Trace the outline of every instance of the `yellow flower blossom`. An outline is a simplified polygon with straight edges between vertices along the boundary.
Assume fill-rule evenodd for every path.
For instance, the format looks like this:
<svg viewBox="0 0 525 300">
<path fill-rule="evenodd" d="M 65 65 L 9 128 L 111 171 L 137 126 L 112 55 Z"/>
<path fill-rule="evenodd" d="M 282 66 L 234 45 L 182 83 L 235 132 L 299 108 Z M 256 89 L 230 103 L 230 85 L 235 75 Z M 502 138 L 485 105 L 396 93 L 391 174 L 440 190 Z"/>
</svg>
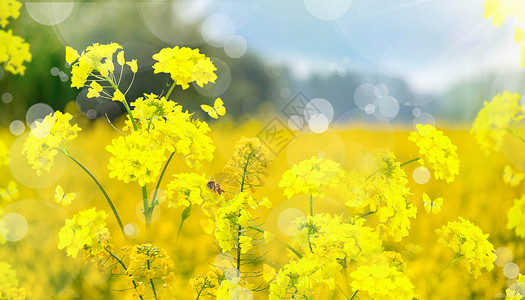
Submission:
<svg viewBox="0 0 525 300">
<path fill-rule="evenodd" d="M 32 56 L 30 52 L 30 45 L 26 43 L 24 39 L 18 36 L 12 34 L 12 30 L 5 31 L 0 29 L 0 63 L 4 64 L 3 66 L 5 70 L 13 74 L 17 74 L 24 75 L 26 67 L 24 66 L 24 62 L 29 62 L 32 60 Z"/>
<path fill-rule="evenodd" d="M 107 214 L 102 210 L 97 212 L 95 207 L 90 209 L 83 210 L 74 215 L 72 219 L 66 219 L 64 228 L 63 226 L 59 233 L 59 241 L 58 248 L 61 249 L 67 248 L 67 255 L 75 258 L 81 249 L 88 250 L 88 253 L 95 254 L 99 251 L 104 249 L 109 238 L 109 232 L 106 226 L 106 222 Z"/>
<path fill-rule="evenodd" d="M 174 102 L 168 100 L 164 97 L 160 97 L 154 94 L 146 94 L 130 104 L 134 107 L 132 111 L 133 116 L 137 121 L 137 126 L 140 131 L 147 131 L 152 137 L 152 142 L 155 142 L 160 147 L 170 152 L 176 152 L 181 154 L 185 163 L 192 168 L 198 168 L 203 165 L 200 161 L 204 160 L 211 161 L 215 147 L 211 139 L 207 134 L 211 130 L 207 123 L 197 120 L 193 120 L 188 112 L 184 112 L 181 106 Z M 128 116 L 124 130 L 130 130 L 132 127 L 131 121 Z"/>
<path fill-rule="evenodd" d="M 497 26 L 501 27 L 503 23 L 510 15 L 514 15 L 517 19 L 517 23 L 520 24 L 525 18 L 525 14 L 523 10 L 523 3 L 519 0 L 485 0 L 484 5 L 485 9 L 483 17 L 488 18 L 492 17 L 492 23 Z"/>
<path fill-rule="evenodd" d="M 214 73 L 216 69 L 212 62 L 203 54 L 199 53 L 199 49 L 192 49 L 185 47 L 180 48 L 177 46 L 173 48 L 163 48 L 160 52 L 153 55 L 153 59 L 158 61 L 153 66 L 155 74 L 160 73 L 169 73 L 176 84 L 182 87 L 182 89 L 187 89 L 190 83 L 194 81 L 200 86 L 209 82 L 213 82 L 214 83 L 217 77 Z"/>
<path fill-rule="evenodd" d="M 205 174 L 200 175 L 193 173 L 180 173 L 178 174 L 174 174 L 175 179 L 168 184 L 166 194 L 168 201 L 168 207 L 178 207 L 183 206 L 187 207 L 191 206 L 198 205 L 207 216 L 210 216 L 218 202 L 224 199 L 224 195 L 219 195 L 212 190 L 207 186 L 210 179 L 207 179 Z"/>
<path fill-rule="evenodd" d="M 258 138 L 254 138 L 250 139 L 243 136 L 235 145 L 234 155 L 228 161 L 224 169 L 226 173 L 232 176 L 232 180 L 243 186 L 243 190 L 247 187 L 254 187 L 263 184 L 263 177 L 265 176 L 270 163 L 269 152 L 268 148 L 262 144 Z"/>
<path fill-rule="evenodd" d="M 436 128 L 431 125 L 425 125 L 417 124 L 417 132 L 411 132 L 409 140 L 415 143 L 419 148 L 419 161 L 421 165 L 434 170 L 434 177 L 439 180 L 440 179 L 444 180 L 448 183 L 454 181 L 455 175 L 459 175 L 459 158 L 456 152 L 457 147 L 453 145 L 449 138 L 443 135 L 443 132 L 436 130 Z"/>
<path fill-rule="evenodd" d="M 404 270 L 405 264 L 399 256 L 388 252 L 377 256 L 370 264 L 359 266 L 357 270 L 351 273 L 350 276 L 352 278 L 351 285 L 353 291 L 359 291 L 359 293 L 367 292 L 370 297 L 378 300 L 397 299 L 412 299 L 414 295 L 413 291 L 414 287 Z"/>
<path fill-rule="evenodd" d="M 110 178 L 118 178 L 126 183 L 136 181 L 142 186 L 155 181 L 163 167 L 163 163 L 166 159 L 163 148 L 156 148 L 152 147 L 153 143 L 153 137 L 146 131 L 134 131 L 133 133 L 124 137 L 121 136 L 113 140 L 111 145 L 106 146 L 106 150 L 112 154 L 110 158 L 108 167 L 110 171 Z"/>
<path fill-rule="evenodd" d="M 456 255 L 455 263 L 456 262 L 464 259 L 468 273 L 473 275 L 474 279 L 481 275 L 481 269 L 484 268 L 488 271 L 492 270 L 494 266 L 493 259 L 494 247 L 488 240 L 488 234 L 483 234 L 480 228 L 469 221 L 459 216 L 460 223 L 459 221 L 449 222 L 440 229 L 436 229 L 436 233 L 440 236 L 438 242 L 447 247 L 451 248 Z"/>
<path fill-rule="evenodd" d="M 498 152 L 502 145 L 504 136 L 511 130 L 513 125 L 515 125 L 524 118 L 524 115 L 520 105 L 521 95 L 517 93 L 512 94 L 506 90 L 503 94 L 499 94 L 494 97 L 491 102 L 484 102 L 484 107 L 479 111 L 471 129 L 471 133 L 475 135 L 477 142 L 487 155 L 493 152 Z"/>
<path fill-rule="evenodd" d="M 16 19 L 19 17 L 20 13 L 19 11 L 22 5 L 22 3 L 16 0 L 4 0 L 0 1 L 0 25 L 3 29 L 9 23 L 8 19 L 11 18 Z"/>
<path fill-rule="evenodd" d="M 73 117 L 68 113 L 62 113 L 58 110 L 53 114 L 47 115 L 42 122 L 35 121 L 35 127 L 25 141 L 22 153 L 27 153 L 28 163 L 36 170 L 37 175 L 41 175 L 42 171 L 44 170 L 49 172 L 53 164 L 54 157 L 65 144 L 77 137 L 77 133 L 82 130 L 75 124 L 71 126 L 69 122 Z"/>
<path fill-rule="evenodd" d="M 329 159 L 325 158 L 318 159 L 317 157 L 313 157 L 310 159 L 304 160 L 297 164 L 293 165 L 291 169 L 287 170 L 283 175 L 281 180 L 279 183 L 279 187 L 284 188 L 284 195 L 289 199 L 295 195 L 303 193 L 309 195 L 323 197 L 327 188 L 334 188 L 339 184 L 344 175 L 344 171 L 341 169 L 339 164 Z"/>
<path fill-rule="evenodd" d="M 104 77 L 108 77 L 109 73 L 114 69 L 112 58 L 117 51 L 123 47 L 118 44 L 114 43 L 103 45 L 96 43 L 88 47 L 78 56 L 78 60 L 74 63 L 74 57 L 78 55 L 76 51 L 70 47 L 66 47 L 66 60 L 68 63 L 72 63 L 72 76 L 71 78 L 72 82 L 71 87 L 82 88 L 94 70 L 96 71 Z"/>
</svg>

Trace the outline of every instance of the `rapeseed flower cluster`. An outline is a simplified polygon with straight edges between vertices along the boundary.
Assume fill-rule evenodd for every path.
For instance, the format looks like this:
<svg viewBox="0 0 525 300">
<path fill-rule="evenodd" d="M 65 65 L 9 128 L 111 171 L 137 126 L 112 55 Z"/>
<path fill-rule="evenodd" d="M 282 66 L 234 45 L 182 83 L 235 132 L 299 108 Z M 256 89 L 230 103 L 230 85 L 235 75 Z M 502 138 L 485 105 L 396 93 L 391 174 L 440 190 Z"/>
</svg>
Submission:
<svg viewBox="0 0 525 300">
<path fill-rule="evenodd" d="M 368 265 L 362 265 L 355 271 L 349 275 L 353 279 L 351 285 L 353 291 L 366 292 L 371 298 L 380 300 L 395 299 L 412 299 L 414 295 L 414 287 L 405 271 L 406 264 L 397 253 L 389 252 L 385 252 L 372 259 Z"/>
<path fill-rule="evenodd" d="M 199 49 L 192 49 L 185 47 L 179 47 L 177 46 L 173 48 L 164 48 L 158 53 L 153 55 L 153 59 L 158 61 L 153 66 L 155 74 L 160 73 L 167 73 L 171 75 L 171 77 L 175 84 L 181 86 L 183 90 L 189 88 L 189 83 L 194 82 L 201 87 L 209 82 L 214 83 L 217 77 L 213 72 L 217 70 L 209 58 L 199 52 Z"/>
<path fill-rule="evenodd" d="M 517 93 L 511 93 L 506 91 L 502 94 L 498 94 L 489 102 L 484 101 L 484 107 L 479 111 L 471 129 L 471 133 L 475 135 L 477 142 L 487 155 L 493 152 L 498 152 L 503 144 L 503 139 L 507 133 L 515 133 L 513 126 L 517 125 L 525 116 L 520 105 L 521 95 Z"/>
<path fill-rule="evenodd" d="M 110 171 L 110 178 L 116 178 L 126 183 L 137 181 L 141 187 L 156 180 L 159 175 L 164 162 L 167 158 L 164 156 L 165 150 L 162 148 L 155 148 L 151 146 L 155 141 L 152 135 L 146 131 L 134 131 L 130 135 L 119 137 L 113 140 L 111 145 L 106 146 L 106 150 L 113 155 L 110 157 L 108 167 Z"/>
<path fill-rule="evenodd" d="M 377 171 L 372 174 L 367 176 L 365 180 L 363 191 L 370 209 L 377 216 L 378 222 L 377 226 L 384 241 L 390 236 L 397 242 L 407 235 L 410 228 L 410 219 L 415 219 L 417 211 L 412 202 L 408 200 L 410 192 L 407 186 L 408 180 L 404 171 L 400 168 L 400 164 L 393 153 L 387 150 L 378 149 L 374 151 L 374 155 Z M 347 201 L 346 205 L 354 205 L 353 201 Z M 358 207 L 364 204 L 358 203 Z"/>
<path fill-rule="evenodd" d="M 129 256 L 126 273 L 129 282 L 135 281 L 137 284 L 137 292 L 144 297 L 144 296 L 149 288 L 153 289 L 149 294 L 156 294 L 161 292 L 155 290 L 155 286 L 161 286 L 164 288 L 171 288 L 175 276 L 171 269 L 175 266 L 173 262 L 167 254 L 166 250 L 153 246 L 150 244 L 143 244 L 123 248 L 123 252 L 128 252 Z"/>
<path fill-rule="evenodd" d="M 525 295 L 525 275 L 519 274 L 517 281 L 510 287 L 506 289 L 506 294 L 505 292 L 506 298 L 504 299 L 509 300 L 522 300 Z"/>
<path fill-rule="evenodd" d="M 24 66 L 24 62 L 31 62 L 32 56 L 29 50 L 30 46 L 23 38 L 13 35 L 11 30 L 5 31 L 0 29 L 0 63 L 4 63 L 3 67 L 6 71 L 16 74 L 24 75 L 26 67 Z M 17 19 L 21 15 L 19 11 L 22 5 L 21 2 L 14 0 L 0 0 L 0 27 L 5 28 L 9 22 L 9 18 Z"/>
<path fill-rule="evenodd" d="M 162 149 L 172 153 L 175 152 L 181 154 L 187 165 L 193 168 L 200 168 L 202 165 L 201 160 L 212 161 L 215 148 L 210 137 L 207 135 L 210 131 L 208 124 L 192 118 L 190 113 L 183 111 L 182 107 L 176 103 L 168 100 L 164 97 L 160 97 L 154 94 L 146 94 L 139 98 L 130 105 L 134 107 L 131 114 L 136 121 L 129 116 L 123 129 L 127 131 L 131 130 L 135 123 L 138 131 L 147 131 L 152 137 L 151 144 L 158 149 Z"/>
<path fill-rule="evenodd" d="M 283 175 L 281 180 L 279 183 L 279 187 L 284 188 L 284 194 L 288 199 L 298 194 L 309 194 L 315 197 L 324 197 L 327 188 L 334 188 L 340 183 L 344 175 L 344 171 L 341 169 L 339 164 L 327 158 L 321 158 L 313 157 L 293 165 L 291 169 L 287 170 Z"/>
<path fill-rule="evenodd" d="M 203 299 L 214 299 L 217 295 L 218 289 L 220 289 L 222 285 L 223 281 L 225 281 L 226 277 L 222 271 L 218 268 L 213 268 L 204 276 L 199 275 L 195 278 L 191 279 L 189 283 L 193 287 L 194 291 L 194 295 L 196 299 L 202 298 Z"/>
<path fill-rule="evenodd" d="M 93 255 L 104 249 L 109 238 L 109 231 L 106 226 L 107 213 L 103 210 L 97 211 L 95 207 L 90 209 L 83 210 L 74 215 L 72 219 L 66 219 L 64 227 L 61 228 L 59 235 L 59 241 L 58 248 L 62 249 L 66 248 L 67 255 L 76 258 L 80 250 L 84 249 L 87 255 Z"/>
<path fill-rule="evenodd" d="M 436 229 L 436 233 L 440 236 L 438 242 L 445 246 L 450 248 L 454 251 L 455 255 L 453 262 L 456 263 L 464 260 L 469 274 L 476 278 L 481 275 L 481 269 L 484 268 L 490 271 L 494 266 L 493 261 L 494 247 L 488 240 L 488 234 L 483 234 L 480 228 L 464 218 L 459 217 L 459 221 L 449 222 L 440 229 Z"/>
<path fill-rule="evenodd" d="M 129 66 L 133 73 L 137 73 L 137 60 L 125 61 L 122 46 L 116 43 L 106 44 L 95 43 L 91 46 L 89 46 L 80 54 L 74 49 L 68 46 L 66 48 L 66 62 L 72 65 L 72 82 L 71 87 L 82 88 L 88 81 L 92 81 L 89 86 L 88 97 L 99 97 L 104 87 L 99 83 L 106 83 L 115 90 L 113 95 L 110 99 L 117 101 L 125 101 L 124 95 L 118 88 L 119 83 L 114 75 L 115 67 L 113 61 L 115 53 L 117 56 L 117 63 L 123 67 L 125 64 Z"/>
<path fill-rule="evenodd" d="M 519 185 L 521 181 L 525 178 L 525 174 L 522 172 L 516 172 L 512 170 L 511 166 L 507 165 L 505 165 L 503 175 L 503 181 L 513 187 Z"/>
<path fill-rule="evenodd" d="M 242 191 L 246 187 L 255 187 L 264 183 L 263 177 L 267 175 L 267 168 L 269 167 L 271 159 L 269 149 L 257 138 L 249 138 L 243 137 L 235 144 L 234 155 L 228 161 L 224 169 L 225 172 L 230 175 L 230 180 L 243 186 Z"/>
<path fill-rule="evenodd" d="M 77 133 L 81 130 L 77 124 L 71 125 L 70 122 L 73 116 L 68 113 L 64 113 L 57 111 L 53 114 L 49 114 L 41 121 L 36 121 L 33 129 L 25 141 L 22 152 L 27 154 L 28 163 L 32 165 L 32 168 L 36 170 L 37 175 L 41 175 L 43 170 L 49 172 L 54 163 L 54 157 L 61 151 L 67 153 L 66 144 L 77 137 Z"/>
<path fill-rule="evenodd" d="M 208 187 L 209 179 L 207 179 L 205 174 L 199 175 L 195 173 L 181 173 L 172 175 L 175 179 L 169 183 L 167 187 L 166 196 L 168 203 L 168 207 L 174 207 L 176 208 L 181 206 L 188 207 L 198 205 L 206 215 L 210 216 L 216 207 L 217 203 L 224 199 L 224 195 L 220 195 L 218 194 Z"/>
<path fill-rule="evenodd" d="M 17 19 L 19 17 L 20 13 L 19 11 L 22 5 L 22 3 L 18 1 L 14 0 L 4 0 L 0 1 L 0 27 L 5 28 L 9 22 L 9 18 Z"/>
<path fill-rule="evenodd" d="M 26 69 L 25 62 L 29 62 L 32 60 L 32 56 L 30 52 L 30 45 L 26 43 L 24 39 L 18 36 L 12 34 L 12 30 L 5 31 L 0 29 L 0 63 L 4 63 L 3 68 L 13 74 L 17 74 L 24 75 Z M 5 2 L 3 0 L 0 3 Z"/>
<path fill-rule="evenodd" d="M 448 183 L 454 181 L 455 175 L 459 175 L 459 158 L 456 152 L 457 147 L 453 145 L 451 141 L 448 137 L 444 136 L 442 131 L 436 130 L 436 128 L 431 125 L 425 125 L 417 124 L 417 132 L 411 132 L 409 140 L 414 142 L 419 148 L 419 161 L 421 165 L 434 170 L 434 177 L 439 180 L 440 179 L 444 180 Z"/>
</svg>

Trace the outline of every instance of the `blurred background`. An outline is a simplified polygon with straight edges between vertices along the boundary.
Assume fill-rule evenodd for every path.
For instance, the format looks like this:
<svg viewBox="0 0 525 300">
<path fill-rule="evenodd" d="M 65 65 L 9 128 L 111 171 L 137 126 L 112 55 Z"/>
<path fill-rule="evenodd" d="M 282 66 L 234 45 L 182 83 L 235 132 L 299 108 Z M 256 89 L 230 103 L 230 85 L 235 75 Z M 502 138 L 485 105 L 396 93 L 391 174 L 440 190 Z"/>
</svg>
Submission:
<svg viewBox="0 0 525 300">
<path fill-rule="evenodd" d="M 11 22 L 10 28 L 30 43 L 33 57 L 25 76 L 14 76 L 0 69 L 0 124 L 6 126 L 15 120 L 26 120 L 28 108 L 37 103 L 45 103 L 53 109 L 63 109 L 67 103 L 74 101 L 79 110 L 91 119 L 107 114 L 113 119 L 124 110 L 115 103 L 88 101 L 85 96 L 87 92 L 70 87 L 70 70 L 64 61 L 65 45 L 81 50 L 95 42 L 103 43 L 116 42 L 124 46 L 127 59 L 137 58 L 140 70 L 128 98 L 132 100 L 146 92 L 166 93 L 169 77 L 153 74 L 151 56 L 164 47 L 182 46 L 197 47 L 213 60 L 218 69 L 218 81 L 203 88 L 196 86 L 183 94 L 176 90 L 173 98 L 189 110 L 200 111 L 199 106 L 222 96 L 230 117 L 238 121 L 278 113 L 299 93 L 309 100 L 321 98 L 319 110 L 327 117 L 313 125 L 319 132 L 336 123 L 352 121 L 383 123 L 435 123 L 436 119 L 464 123 L 472 122 L 483 101 L 504 90 L 523 92 L 519 47 L 513 40 L 511 19 L 500 28 L 493 26 L 490 19 L 483 19 L 483 0 L 409 1 L 362 0 L 246 1 L 184 0 L 179 1 L 131 2 L 86 1 L 68 2 L 25 2 L 19 19 Z M 310 120 L 302 120 L 300 125 L 308 128 Z"/>
<path fill-rule="evenodd" d="M 232 155 L 235 142 L 243 136 L 255 137 L 270 125 L 293 129 L 284 148 L 272 148 L 277 154 L 265 185 L 255 196 L 269 196 L 274 205 L 273 210 L 263 214 L 268 229 L 278 231 L 278 219 L 288 208 L 307 212 L 304 198 L 285 199 L 278 184 L 284 171 L 300 161 L 316 155 L 333 159 L 349 171 L 375 147 L 389 148 L 402 161 L 413 159 L 417 154 L 417 147 L 407 140 L 409 130 L 419 123 L 437 125 L 457 145 L 461 161 L 460 177 L 450 185 L 434 180 L 428 170 L 421 176 L 412 164 L 405 168 L 418 217 L 412 224 L 411 235 L 400 243 L 386 247 L 402 253 L 414 275 L 412 280 L 421 299 L 483 299 L 502 296 L 506 288 L 512 286 L 525 263 L 525 244 L 506 228 L 506 214 L 514 199 L 523 195 L 523 185 L 511 188 L 502 181 L 503 165 L 508 164 L 520 171 L 525 171 L 525 161 L 521 142 L 513 137 L 506 137 L 500 153 L 487 158 L 468 131 L 483 102 L 504 91 L 525 93 L 519 45 L 514 42 L 512 17 L 499 29 L 483 16 L 484 0 L 307 0 L 297 1 L 259 0 L 227 1 L 201 0 L 143 2 L 125 1 L 23 2 L 20 18 L 10 21 L 8 28 L 31 44 L 32 57 L 24 76 L 13 75 L 0 68 L 0 142 L 4 141 L 10 150 L 10 166 L 0 168 L 0 189 L 13 179 L 20 185 L 20 198 L 16 201 L 0 203 L 9 220 L 2 221 L 15 233 L 0 249 L 0 260 L 10 263 L 16 271 L 21 286 L 30 289 L 35 299 L 123 299 L 118 287 L 80 258 L 73 260 L 57 248 L 58 232 L 66 219 L 85 207 L 110 210 L 89 178 L 63 156 L 57 157 L 52 172 L 45 176 L 36 176 L 21 151 L 30 124 L 57 109 L 71 112 L 83 131 L 68 149 L 91 170 L 110 191 L 130 233 L 124 239 L 112 217 L 107 219 L 116 244 L 150 242 L 165 248 L 176 263 L 177 287 L 172 293 L 195 299 L 188 279 L 205 274 L 219 255 L 213 239 L 201 230 L 198 213 L 192 216 L 179 243 L 174 242 L 181 211 L 159 206 L 153 225 L 155 236 L 151 239 L 145 238 L 140 189 L 109 178 L 107 167 L 109 153 L 103 148 L 119 135 L 106 123 L 105 116 L 115 120 L 125 111 L 121 104 L 100 99 L 86 99 L 87 91 L 70 87 L 70 68 L 65 62 L 65 47 L 70 46 L 79 51 L 94 43 L 117 42 L 123 46 L 127 60 L 138 59 L 139 71 L 127 98 L 130 102 L 146 93 L 166 94 L 172 81 L 167 74 L 153 74 L 153 55 L 164 47 L 185 46 L 199 49 L 215 63 L 218 80 L 201 88 L 195 85 L 183 92 L 177 85 L 171 97 L 202 120 L 212 123 L 210 135 L 217 147 L 213 161 L 200 170 L 212 178 L 220 178 L 225 164 Z M 443 270 L 454 254 L 448 249 L 437 245 L 433 231 L 460 215 L 480 226 L 497 250 L 496 269 L 475 280 L 457 265 Z M 350 215 L 343 199 L 327 198 L 315 205 L 319 212 Z M 218 96 L 224 100 L 227 114 L 216 123 L 199 108 L 201 104 L 211 104 Z M 65 191 L 77 192 L 79 200 L 66 208 L 55 204 L 53 197 L 56 184 L 61 184 Z M 443 212 L 436 216 L 425 213 L 421 193 L 444 198 Z M 271 245 L 267 260 L 280 266 L 286 262 L 283 245 Z M 167 173 L 190 171 L 177 156 Z M 410 245 L 423 246 L 423 252 L 411 253 Z M 366 130 L 357 130 L 347 123 L 364 124 Z"/>
</svg>

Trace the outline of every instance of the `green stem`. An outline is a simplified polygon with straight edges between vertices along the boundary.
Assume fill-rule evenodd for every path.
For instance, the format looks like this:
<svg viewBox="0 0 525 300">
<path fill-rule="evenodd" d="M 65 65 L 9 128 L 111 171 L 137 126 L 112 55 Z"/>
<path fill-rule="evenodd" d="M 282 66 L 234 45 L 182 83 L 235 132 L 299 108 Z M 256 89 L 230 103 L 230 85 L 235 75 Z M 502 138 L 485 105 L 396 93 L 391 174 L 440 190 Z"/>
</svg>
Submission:
<svg viewBox="0 0 525 300">
<path fill-rule="evenodd" d="M 167 93 L 165 98 L 168 100 L 169 100 L 169 95 L 170 97 L 171 93 L 173 90 L 176 84 L 176 82 L 174 82 L 170 88 L 168 92 L 169 93 Z"/>
<path fill-rule="evenodd" d="M 157 294 L 155 288 L 155 286 L 152 279 L 150 277 L 150 282 L 152 289 L 155 299 L 157 299 Z M 147 267 L 149 271 L 150 269 L 150 263 L 148 259 L 147 261 Z"/>
<path fill-rule="evenodd" d="M 190 206 L 186 207 L 182 213 L 181 216 L 181 222 L 178 230 L 176 239 L 178 240 L 179 237 L 183 227 L 183 225 L 186 219 L 190 217 L 191 213 L 191 210 L 192 206 L 190 203 Z"/>
<path fill-rule="evenodd" d="M 101 184 L 96 178 L 88 169 L 72 156 L 66 152 L 61 149 L 58 150 L 75 162 L 84 172 L 88 174 L 90 178 L 94 181 L 103 194 L 111 208 L 121 230 L 124 235 L 124 228 L 123 224 L 115 207 L 109 196 Z"/>
<path fill-rule="evenodd" d="M 310 214 L 313 218 L 313 197 L 311 193 L 310 196 Z"/>
<path fill-rule="evenodd" d="M 149 206 L 147 187 L 145 185 L 141 187 L 142 191 L 143 202 L 144 206 L 143 211 L 145 217 L 146 227 L 146 232 L 150 232 L 151 227 L 151 223 L 153 208 Z M 133 127 L 134 131 L 138 131 L 138 127 L 126 99 L 122 100 L 124 101 L 121 101 L 124 105 L 128 114 Z M 118 86 L 109 78 L 105 78 L 111 85 L 115 90 L 115 91 L 118 90 Z"/>
<path fill-rule="evenodd" d="M 281 241 L 283 244 L 299 258 L 301 258 L 303 257 L 299 251 L 298 251 L 288 244 Z M 258 231 L 259 232 L 264 233 L 264 230 L 261 229 L 257 227 L 251 226 L 250 226 L 247 228 Z"/>
<path fill-rule="evenodd" d="M 418 157 L 413 159 L 412 159 L 408 161 L 404 162 L 400 164 L 400 167 L 402 167 L 414 162 L 418 161 L 420 158 Z"/>
<path fill-rule="evenodd" d="M 516 129 L 513 129 L 507 128 L 508 133 L 509 132 L 520 140 L 525 143 L 525 138 L 521 137 L 518 133 Z"/>
<path fill-rule="evenodd" d="M 353 300 L 359 290 L 356 290 L 350 299 L 351 300 Z"/>
<path fill-rule="evenodd" d="M 456 254 L 453 258 L 444 268 L 440 273 L 440 276 L 452 263 L 456 262 L 456 260 L 462 256 L 460 253 L 456 253 Z"/>
<path fill-rule="evenodd" d="M 364 218 L 369 215 L 376 213 L 376 211 L 370 211 L 366 213 L 359 216 L 358 218 Z"/>
<path fill-rule="evenodd" d="M 127 268 L 123 262 L 114 254 L 109 250 L 106 248 L 103 249 L 110 254 L 123 268 L 126 272 L 127 270 Z M 137 285 L 135 281 L 133 279 L 132 282 L 134 286 L 135 289 L 137 289 Z M 139 295 L 139 298 L 142 300 L 144 300 L 143 299 L 142 295 Z"/>
<path fill-rule="evenodd" d="M 164 167 L 161 173 L 155 189 L 152 201 L 152 208 L 153 208 L 157 205 L 158 205 L 157 197 L 159 189 L 161 182 L 169 164 L 175 153 L 176 152 L 172 152 L 164 166 Z"/>
</svg>

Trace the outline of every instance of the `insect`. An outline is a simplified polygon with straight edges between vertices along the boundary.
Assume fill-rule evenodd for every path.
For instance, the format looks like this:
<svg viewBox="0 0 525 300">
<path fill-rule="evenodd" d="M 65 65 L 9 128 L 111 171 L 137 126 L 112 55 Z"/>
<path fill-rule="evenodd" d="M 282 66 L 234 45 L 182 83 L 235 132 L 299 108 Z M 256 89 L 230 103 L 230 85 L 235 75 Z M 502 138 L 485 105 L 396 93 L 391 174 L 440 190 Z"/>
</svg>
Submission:
<svg viewBox="0 0 525 300">
<path fill-rule="evenodd" d="M 208 105 L 201 105 L 202 109 L 209 114 L 209 116 L 215 119 L 218 119 L 218 116 L 224 116 L 226 112 L 226 108 L 223 105 L 224 103 L 221 98 L 217 98 L 214 103 L 214 106 L 212 107 Z"/>
<path fill-rule="evenodd" d="M 423 195 L 424 207 L 427 212 L 428 213 L 433 212 L 431 213 L 436 214 L 440 212 L 441 211 L 441 207 L 443 204 L 443 198 L 441 198 L 441 197 L 434 200 L 431 200 L 429 196 L 425 193 L 423 193 Z"/>
<path fill-rule="evenodd" d="M 56 202 L 65 206 L 66 206 L 70 205 L 72 201 L 76 198 L 76 193 L 69 193 L 65 194 L 62 187 L 59 185 L 57 185 L 55 191 L 55 200 Z"/>
<path fill-rule="evenodd" d="M 211 180 L 207 183 L 207 187 L 211 189 L 214 192 L 220 195 L 223 193 L 224 193 L 224 191 L 221 187 L 221 185 L 217 182 L 213 180 Z"/>
</svg>

